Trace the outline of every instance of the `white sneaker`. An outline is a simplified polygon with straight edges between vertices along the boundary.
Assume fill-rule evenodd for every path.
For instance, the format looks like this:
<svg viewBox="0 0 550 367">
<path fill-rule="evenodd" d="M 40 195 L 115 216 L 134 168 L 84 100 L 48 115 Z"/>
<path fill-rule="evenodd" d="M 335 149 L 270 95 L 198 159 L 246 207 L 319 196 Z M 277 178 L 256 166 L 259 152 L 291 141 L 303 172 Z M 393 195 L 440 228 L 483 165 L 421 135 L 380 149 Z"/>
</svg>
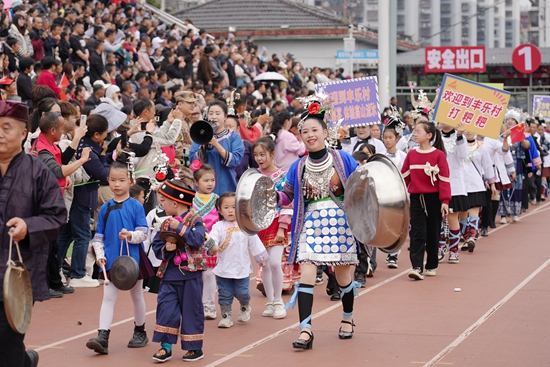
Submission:
<svg viewBox="0 0 550 367">
<path fill-rule="evenodd" d="M 507 224 L 507 218 L 505 217 L 501 217 L 500 224 Z"/>
<path fill-rule="evenodd" d="M 286 311 L 284 308 L 284 304 L 282 300 L 278 300 L 273 302 L 273 318 L 276 319 L 281 319 L 286 317 Z"/>
<path fill-rule="evenodd" d="M 274 311 L 273 304 L 272 302 L 268 302 L 267 304 L 266 302 L 266 309 L 263 311 L 262 316 L 265 317 L 273 317 L 274 315 Z"/>
<path fill-rule="evenodd" d="M 519 221 L 519 217 L 517 216 L 513 216 L 513 222 L 518 222 Z"/>
<path fill-rule="evenodd" d="M 217 314 L 215 310 L 207 309 L 205 307 L 204 314 L 204 318 L 207 320 L 213 320 L 217 318 Z"/>
<path fill-rule="evenodd" d="M 87 275 L 82 278 L 77 279 L 75 278 L 71 278 L 70 282 L 70 286 L 74 288 L 89 288 L 98 287 L 100 284 L 98 280 L 94 279 L 93 279 L 89 276 Z"/>
<path fill-rule="evenodd" d="M 218 328 L 229 328 L 233 326 L 233 323 L 231 315 L 226 313 L 222 313 L 222 318 L 218 325 Z"/>
<path fill-rule="evenodd" d="M 428 276 L 436 276 L 436 269 L 426 269 L 425 275 Z"/>
<path fill-rule="evenodd" d="M 248 304 L 249 305 L 241 305 L 240 311 L 237 320 L 239 322 L 246 322 L 250 320 L 251 308 L 252 307 Z"/>
</svg>

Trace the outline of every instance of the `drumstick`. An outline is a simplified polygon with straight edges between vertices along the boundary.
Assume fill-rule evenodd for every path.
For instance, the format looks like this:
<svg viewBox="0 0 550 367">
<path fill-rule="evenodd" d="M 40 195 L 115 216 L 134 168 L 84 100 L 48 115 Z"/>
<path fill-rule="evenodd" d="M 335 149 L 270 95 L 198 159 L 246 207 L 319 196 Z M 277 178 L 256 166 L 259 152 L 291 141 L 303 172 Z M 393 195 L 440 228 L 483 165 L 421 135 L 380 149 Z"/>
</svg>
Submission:
<svg viewBox="0 0 550 367">
<path fill-rule="evenodd" d="M 110 284 L 110 282 L 108 278 L 107 277 L 107 273 L 105 269 L 105 265 L 106 264 L 102 263 L 101 268 L 103 272 L 105 280 L 104 281 L 104 285 L 106 285 L 106 286 Z"/>
</svg>

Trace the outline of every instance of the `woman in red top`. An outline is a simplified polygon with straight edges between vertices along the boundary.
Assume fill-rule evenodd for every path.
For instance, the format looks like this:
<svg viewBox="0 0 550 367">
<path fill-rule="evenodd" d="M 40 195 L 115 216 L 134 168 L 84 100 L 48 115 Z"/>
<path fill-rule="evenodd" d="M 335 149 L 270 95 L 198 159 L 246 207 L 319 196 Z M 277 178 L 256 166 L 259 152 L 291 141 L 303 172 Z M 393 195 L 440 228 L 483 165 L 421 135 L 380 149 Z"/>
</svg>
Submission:
<svg viewBox="0 0 550 367">
<path fill-rule="evenodd" d="M 448 204 L 451 198 L 450 174 L 441 134 L 433 122 L 423 121 L 417 124 L 413 132 L 415 142 L 419 144 L 418 148 L 409 151 L 402 166 L 402 173 L 408 188 L 410 196 L 410 213 L 411 219 L 410 242 L 410 257 L 413 269 L 407 274 L 411 279 L 423 280 L 423 268 L 424 252 L 427 253 L 426 276 L 435 276 L 438 265 L 438 251 L 439 233 L 443 215 L 447 215 L 449 210 Z"/>
</svg>

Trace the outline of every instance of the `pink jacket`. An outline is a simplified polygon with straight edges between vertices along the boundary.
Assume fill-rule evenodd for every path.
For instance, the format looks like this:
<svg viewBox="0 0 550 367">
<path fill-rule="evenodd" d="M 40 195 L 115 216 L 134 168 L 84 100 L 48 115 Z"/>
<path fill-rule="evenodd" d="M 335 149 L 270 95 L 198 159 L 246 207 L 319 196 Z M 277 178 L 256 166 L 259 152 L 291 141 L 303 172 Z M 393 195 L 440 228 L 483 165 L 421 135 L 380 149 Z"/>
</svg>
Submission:
<svg viewBox="0 0 550 367">
<path fill-rule="evenodd" d="M 306 153 L 306 147 L 304 143 L 300 141 L 289 131 L 281 129 L 278 134 L 276 141 L 275 158 L 276 164 L 286 172 L 288 171 L 290 167 L 298 158 Z"/>
<path fill-rule="evenodd" d="M 141 67 L 141 70 L 147 72 L 147 71 L 154 70 L 154 68 L 146 52 L 144 52 L 138 51 L 138 62 Z"/>
</svg>

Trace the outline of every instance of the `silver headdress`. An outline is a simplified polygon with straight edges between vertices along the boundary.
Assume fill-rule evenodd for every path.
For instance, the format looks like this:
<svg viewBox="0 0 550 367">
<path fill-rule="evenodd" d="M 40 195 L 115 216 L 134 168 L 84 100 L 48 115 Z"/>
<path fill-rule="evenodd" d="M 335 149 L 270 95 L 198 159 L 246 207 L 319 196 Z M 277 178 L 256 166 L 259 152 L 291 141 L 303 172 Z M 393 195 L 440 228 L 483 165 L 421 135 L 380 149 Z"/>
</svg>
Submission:
<svg viewBox="0 0 550 367">
<path fill-rule="evenodd" d="M 388 129 L 394 129 L 399 136 L 402 136 L 403 134 L 404 127 L 406 126 L 406 123 L 399 118 L 399 116 L 391 115 L 393 116 L 390 116 L 384 120 L 384 123 Z"/>
<path fill-rule="evenodd" d="M 240 99 L 240 94 L 236 93 L 236 91 L 235 89 L 231 91 L 229 96 L 226 100 L 227 105 L 228 109 L 228 116 L 237 116 L 236 112 L 234 108 L 235 103 L 235 99 Z"/>
<path fill-rule="evenodd" d="M 332 114 L 334 110 L 333 101 L 329 99 L 327 94 L 321 93 L 316 93 L 318 94 L 299 98 L 299 101 L 303 104 L 306 109 L 301 116 L 301 120 L 297 126 L 298 130 L 301 131 L 303 124 L 307 118 L 313 117 L 325 122 L 328 128 L 328 143 L 330 147 L 334 148 L 337 146 L 339 139 L 339 131 L 344 120 L 345 119 L 341 119 L 335 123 L 331 123 L 332 119 Z"/>
<path fill-rule="evenodd" d="M 135 168 L 134 163 L 136 155 L 135 152 L 129 151 L 123 151 L 128 155 L 127 160 L 128 174 L 130 179 L 133 180 L 135 175 Z"/>
<path fill-rule="evenodd" d="M 513 107 L 509 107 L 506 111 L 503 122 L 504 122 L 509 118 L 515 119 L 518 124 L 522 122 L 523 115 L 523 111 L 520 109 Z"/>
<path fill-rule="evenodd" d="M 415 99 L 413 89 L 411 89 L 411 103 L 415 109 L 411 111 L 411 117 L 415 120 L 420 117 L 424 115 L 428 116 L 428 120 L 432 120 L 433 116 L 434 109 L 437 99 L 437 94 L 432 103 L 428 98 L 427 95 L 423 90 L 419 90 L 418 99 Z"/>
</svg>

